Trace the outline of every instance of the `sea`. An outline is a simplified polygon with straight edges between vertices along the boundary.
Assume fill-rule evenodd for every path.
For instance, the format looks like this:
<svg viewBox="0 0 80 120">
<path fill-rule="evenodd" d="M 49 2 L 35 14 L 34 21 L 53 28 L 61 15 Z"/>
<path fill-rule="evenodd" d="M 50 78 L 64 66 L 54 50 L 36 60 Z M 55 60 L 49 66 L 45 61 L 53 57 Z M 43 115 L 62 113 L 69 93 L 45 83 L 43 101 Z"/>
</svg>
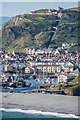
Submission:
<svg viewBox="0 0 80 120">
<path fill-rule="evenodd" d="M 1 120 L 79 120 L 79 117 L 73 114 L 65 114 L 57 113 L 49 112 L 45 112 L 33 110 L 28 110 L 14 109 L 10 109 L 0 108 L 0 114 Z"/>
</svg>

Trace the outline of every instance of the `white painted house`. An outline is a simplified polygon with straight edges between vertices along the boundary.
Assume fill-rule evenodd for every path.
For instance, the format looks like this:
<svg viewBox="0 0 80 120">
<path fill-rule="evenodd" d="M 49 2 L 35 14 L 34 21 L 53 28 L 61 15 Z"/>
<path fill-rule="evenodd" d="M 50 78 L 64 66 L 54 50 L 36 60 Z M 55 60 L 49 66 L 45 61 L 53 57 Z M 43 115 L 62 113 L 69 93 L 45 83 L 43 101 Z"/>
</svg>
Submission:
<svg viewBox="0 0 80 120">
<path fill-rule="evenodd" d="M 62 74 L 58 75 L 58 82 L 67 82 L 73 79 L 75 79 L 76 76 L 72 74 Z"/>
</svg>

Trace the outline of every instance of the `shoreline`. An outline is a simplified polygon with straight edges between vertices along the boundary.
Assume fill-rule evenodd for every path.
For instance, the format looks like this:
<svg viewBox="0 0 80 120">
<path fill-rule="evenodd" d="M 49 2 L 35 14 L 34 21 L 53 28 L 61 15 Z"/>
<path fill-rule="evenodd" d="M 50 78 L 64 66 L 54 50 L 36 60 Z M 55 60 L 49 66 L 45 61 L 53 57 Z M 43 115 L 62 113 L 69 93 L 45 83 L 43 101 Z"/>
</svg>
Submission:
<svg viewBox="0 0 80 120">
<path fill-rule="evenodd" d="M 37 94 L 33 93 L 29 94 L 28 93 L 24 94 L 18 93 L 3 93 L 1 94 L 0 92 L 0 108 L 13 109 L 31 110 L 35 110 L 45 112 L 61 113 L 64 114 L 73 114 L 77 116 L 80 116 L 80 114 L 78 110 L 78 103 L 79 97 L 77 96 L 72 96 L 62 95 L 46 94 Z"/>
<path fill-rule="evenodd" d="M 9 112 L 13 113 L 11 112 L 15 113 L 13 112 L 19 113 L 23 113 L 31 116 L 34 115 L 40 115 L 38 117 L 41 115 L 45 116 L 49 118 L 53 118 L 53 116 L 57 117 L 58 118 L 71 118 L 76 119 L 74 118 L 79 119 L 80 117 L 80 116 L 78 116 L 74 114 L 58 113 L 59 112 L 49 112 L 41 111 L 33 110 L 29 110 L 15 109 L 9 109 L 11 108 L 8 109 L 4 108 L 0 108 L 0 111 L 3 111 L 7 113 L 7 112 L 11 113 Z M 32 118 L 34 117 L 29 117 Z"/>
</svg>

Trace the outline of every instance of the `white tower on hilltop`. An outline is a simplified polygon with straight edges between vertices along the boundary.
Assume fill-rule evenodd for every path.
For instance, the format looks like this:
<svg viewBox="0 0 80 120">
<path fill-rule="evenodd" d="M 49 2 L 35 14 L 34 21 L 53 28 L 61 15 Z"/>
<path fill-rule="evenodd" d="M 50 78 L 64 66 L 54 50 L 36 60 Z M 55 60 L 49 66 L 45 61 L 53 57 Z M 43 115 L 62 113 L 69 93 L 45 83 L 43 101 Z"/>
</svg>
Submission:
<svg viewBox="0 0 80 120">
<path fill-rule="evenodd" d="M 63 8 L 59 6 L 58 5 L 57 10 L 63 10 Z"/>
</svg>

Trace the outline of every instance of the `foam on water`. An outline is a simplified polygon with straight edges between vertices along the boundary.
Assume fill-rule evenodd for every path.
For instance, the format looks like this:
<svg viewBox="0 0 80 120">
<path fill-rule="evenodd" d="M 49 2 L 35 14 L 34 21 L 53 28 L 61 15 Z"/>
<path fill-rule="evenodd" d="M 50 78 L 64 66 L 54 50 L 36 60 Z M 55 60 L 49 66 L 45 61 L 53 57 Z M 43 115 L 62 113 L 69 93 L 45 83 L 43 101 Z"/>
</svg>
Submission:
<svg viewBox="0 0 80 120">
<path fill-rule="evenodd" d="M 11 112 L 19 112 L 27 114 L 35 114 L 46 115 L 50 116 L 48 115 L 53 116 L 54 116 L 62 118 L 80 118 L 80 117 L 73 114 L 65 114 L 59 113 L 49 112 L 45 112 L 34 110 L 29 110 L 15 109 L 10 109 L 0 108 L 0 111 Z"/>
</svg>

